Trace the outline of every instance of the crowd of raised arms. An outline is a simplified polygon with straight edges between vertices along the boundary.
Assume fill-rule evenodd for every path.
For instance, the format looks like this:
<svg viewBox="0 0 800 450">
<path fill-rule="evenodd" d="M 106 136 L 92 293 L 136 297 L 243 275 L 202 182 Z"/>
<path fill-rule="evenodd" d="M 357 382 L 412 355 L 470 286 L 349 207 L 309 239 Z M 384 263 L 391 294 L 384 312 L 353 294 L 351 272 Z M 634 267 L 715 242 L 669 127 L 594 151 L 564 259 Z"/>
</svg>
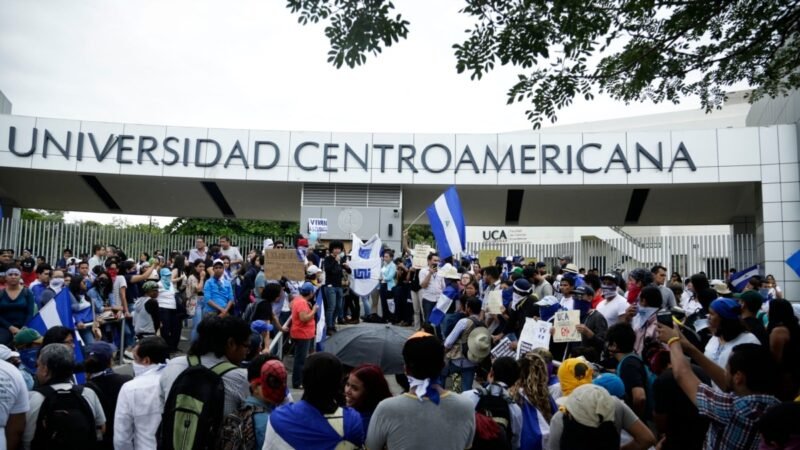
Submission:
<svg viewBox="0 0 800 450">
<path fill-rule="evenodd" d="M 496 264 L 481 267 L 475 258 L 443 259 L 431 251 L 425 264 L 414 263 L 405 239 L 402 250 L 381 249 L 381 281 L 370 295 L 355 295 L 352 265 L 342 242 L 312 245 L 301 236 L 291 245 L 305 265 L 306 280 L 266 279 L 263 250 L 289 247 L 271 240 L 243 255 L 226 236 L 211 244 L 197 238 L 195 249 L 129 255 L 112 245 L 98 245 L 77 258 L 69 248 L 57 262 L 34 257 L 32 249 L 0 252 L 0 450 L 31 449 L 467 449 L 800 449 L 800 329 L 796 310 L 770 276 L 750 278 L 744 287 L 731 285 L 732 268 L 720 280 L 698 273 L 685 277 L 660 265 L 601 273 L 577 267 L 566 254 L 552 267 L 518 257 L 497 259 Z M 375 364 L 347 366 L 320 345 L 320 333 L 330 336 L 360 322 L 378 322 L 413 328 L 411 337 L 399 344 L 406 372 L 390 378 Z M 544 345 L 524 346 L 528 328 L 576 316 L 575 338 L 568 341 L 544 335 Z"/>
</svg>

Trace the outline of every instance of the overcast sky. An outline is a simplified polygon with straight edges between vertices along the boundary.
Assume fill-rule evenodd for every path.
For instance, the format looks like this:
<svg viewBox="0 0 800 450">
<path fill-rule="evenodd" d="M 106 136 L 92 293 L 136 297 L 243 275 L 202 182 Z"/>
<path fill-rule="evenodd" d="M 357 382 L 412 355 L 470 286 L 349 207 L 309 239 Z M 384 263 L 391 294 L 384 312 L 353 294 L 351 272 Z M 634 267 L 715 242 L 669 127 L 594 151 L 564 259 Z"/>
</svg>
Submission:
<svg viewBox="0 0 800 450">
<path fill-rule="evenodd" d="M 374 132 L 501 132 L 531 128 L 525 117 L 526 104 L 506 105 L 506 92 L 516 79 L 516 68 L 501 68 L 478 81 L 456 72 L 452 44 L 462 41 L 471 22 L 468 17 L 457 13 L 464 0 L 396 0 L 397 11 L 411 22 L 409 37 L 355 69 L 336 69 L 326 62 L 329 47 L 321 25 L 300 26 L 281 0 L 204 1 L 106 0 L 66 1 L 44 0 L 0 0 L 0 88 L 13 104 L 14 114 L 86 120 L 224 128 Z M 681 105 L 623 104 L 601 97 L 590 103 L 579 101 L 559 114 L 559 125 L 699 107 L 698 102 L 688 101 Z M 68 216 L 107 221 L 111 218 L 83 214 Z M 130 217 L 131 222 L 148 220 Z"/>
</svg>

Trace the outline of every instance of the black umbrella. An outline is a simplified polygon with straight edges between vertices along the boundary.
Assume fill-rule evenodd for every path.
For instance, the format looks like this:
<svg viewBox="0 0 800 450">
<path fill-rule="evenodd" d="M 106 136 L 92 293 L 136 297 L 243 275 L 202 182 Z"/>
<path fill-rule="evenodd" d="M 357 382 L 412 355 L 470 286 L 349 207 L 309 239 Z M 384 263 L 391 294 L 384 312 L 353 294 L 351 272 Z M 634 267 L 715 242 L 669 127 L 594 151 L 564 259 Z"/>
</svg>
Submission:
<svg viewBox="0 0 800 450">
<path fill-rule="evenodd" d="M 344 365 L 355 367 L 361 364 L 368 363 L 379 365 L 385 374 L 393 374 L 404 373 L 404 364 L 402 353 L 404 343 L 415 331 L 411 328 L 406 328 L 385 324 L 378 324 L 364 323 L 356 326 L 343 328 L 324 342 L 324 350 L 337 356 Z"/>
</svg>

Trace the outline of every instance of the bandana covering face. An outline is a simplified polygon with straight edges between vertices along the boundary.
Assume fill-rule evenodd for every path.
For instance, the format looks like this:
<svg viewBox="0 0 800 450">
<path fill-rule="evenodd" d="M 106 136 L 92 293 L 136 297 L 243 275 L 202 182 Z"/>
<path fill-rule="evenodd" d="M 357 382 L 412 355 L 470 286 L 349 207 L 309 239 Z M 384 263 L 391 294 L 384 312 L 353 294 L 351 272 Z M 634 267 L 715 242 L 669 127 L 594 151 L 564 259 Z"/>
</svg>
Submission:
<svg viewBox="0 0 800 450">
<path fill-rule="evenodd" d="M 56 294 L 60 293 L 60 292 L 64 286 L 64 279 L 62 278 L 54 278 L 50 281 L 49 286 Z"/>
<path fill-rule="evenodd" d="M 431 384 L 431 380 L 428 378 L 421 380 L 415 378 L 409 375 L 408 379 L 410 387 L 409 391 L 414 395 L 422 402 L 424 397 L 428 397 L 434 404 L 438 405 L 440 401 L 440 397 L 438 392 Z"/>
<path fill-rule="evenodd" d="M 641 289 L 638 285 L 629 282 L 628 287 L 627 299 L 629 304 L 633 304 L 637 302 Z"/>
</svg>

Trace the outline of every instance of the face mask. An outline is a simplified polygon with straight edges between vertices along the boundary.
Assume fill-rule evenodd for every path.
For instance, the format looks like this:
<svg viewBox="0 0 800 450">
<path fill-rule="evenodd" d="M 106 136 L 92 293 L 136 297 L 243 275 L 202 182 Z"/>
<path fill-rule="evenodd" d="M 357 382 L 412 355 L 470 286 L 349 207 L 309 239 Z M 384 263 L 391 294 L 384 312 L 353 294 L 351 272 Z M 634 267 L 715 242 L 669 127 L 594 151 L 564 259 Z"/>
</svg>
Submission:
<svg viewBox="0 0 800 450">
<path fill-rule="evenodd" d="M 574 304 L 574 309 L 580 311 L 580 316 L 581 322 L 583 322 L 588 312 L 591 308 L 591 304 L 589 301 L 579 300 L 576 299 L 573 304 Z"/>
<path fill-rule="evenodd" d="M 149 365 L 145 365 L 134 362 L 133 361 L 132 366 L 134 374 L 134 377 L 137 377 L 148 371 L 151 367 Z"/>
<path fill-rule="evenodd" d="M 611 286 L 603 285 L 602 288 L 602 293 L 603 297 L 607 299 L 611 299 L 615 298 L 617 294 L 616 287 L 617 286 Z"/>
<path fill-rule="evenodd" d="M 633 328 L 638 329 L 642 328 L 651 317 L 659 310 L 655 307 L 645 307 L 639 306 L 638 309 L 637 314 L 634 318 Z"/>
<path fill-rule="evenodd" d="M 58 292 L 63 288 L 64 284 L 64 279 L 62 278 L 53 278 L 50 282 L 49 284 L 50 288 L 51 288 L 57 292 Z"/>
<path fill-rule="evenodd" d="M 39 349 L 37 346 L 32 348 L 25 349 L 23 350 L 19 350 L 21 363 L 31 374 L 36 374 L 37 365 L 37 361 Z"/>
</svg>

